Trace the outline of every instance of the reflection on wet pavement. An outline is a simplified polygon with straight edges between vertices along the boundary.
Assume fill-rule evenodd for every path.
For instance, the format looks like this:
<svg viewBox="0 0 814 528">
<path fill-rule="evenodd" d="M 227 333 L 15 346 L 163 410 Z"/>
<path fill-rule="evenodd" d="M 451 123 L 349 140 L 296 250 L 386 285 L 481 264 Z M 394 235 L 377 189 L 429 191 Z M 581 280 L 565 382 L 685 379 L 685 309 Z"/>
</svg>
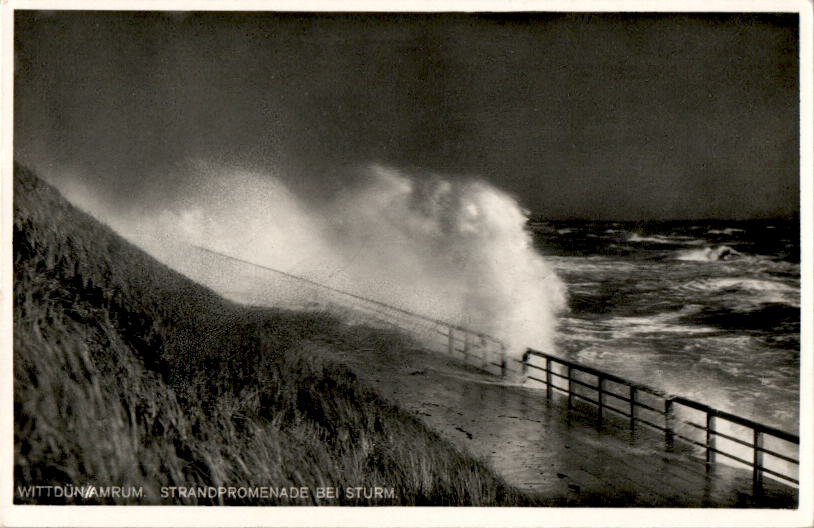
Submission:
<svg viewBox="0 0 814 528">
<path fill-rule="evenodd" d="M 632 435 L 627 421 L 606 419 L 602 431 L 596 429 L 595 408 L 578 406 L 569 413 L 564 398 L 546 399 L 545 391 L 506 383 L 503 379 L 478 370 L 445 356 L 383 342 L 367 347 L 312 344 L 312 353 L 344 363 L 383 397 L 410 411 L 444 438 L 486 462 L 513 485 L 534 492 L 558 505 L 602 506 L 609 505 L 724 507 L 756 505 L 751 496 L 751 472 L 716 464 L 711 474 L 705 471 L 703 456 L 678 446 L 671 452 L 665 450 L 662 436 L 646 428 L 639 429 Z M 796 491 L 770 482 L 760 505 L 796 507 Z"/>
</svg>

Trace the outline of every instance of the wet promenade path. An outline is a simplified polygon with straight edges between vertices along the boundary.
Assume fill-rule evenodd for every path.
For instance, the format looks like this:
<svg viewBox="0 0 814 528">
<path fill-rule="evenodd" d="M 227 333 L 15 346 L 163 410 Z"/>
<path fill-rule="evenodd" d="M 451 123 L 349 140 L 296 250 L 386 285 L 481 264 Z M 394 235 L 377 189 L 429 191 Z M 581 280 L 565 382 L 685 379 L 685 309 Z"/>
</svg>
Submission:
<svg viewBox="0 0 814 528">
<path fill-rule="evenodd" d="M 765 507 L 796 507 L 796 490 L 767 480 L 762 498 L 753 498 L 751 472 L 718 464 L 708 474 L 700 455 L 678 443 L 672 452 L 665 450 L 663 436 L 643 426 L 632 435 L 626 422 L 608 421 L 602 432 L 595 427 L 595 407 L 577 408 L 569 412 L 564 397 L 546 398 L 545 391 L 506 383 L 502 378 L 485 373 L 444 355 L 398 345 L 393 339 L 381 339 L 360 329 L 346 340 L 310 343 L 311 353 L 345 364 L 363 381 L 385 398 L 414 414 L 441 436 L 486 462 L 513 485 L 536 493 L 558 506 Z"/>
</svg>

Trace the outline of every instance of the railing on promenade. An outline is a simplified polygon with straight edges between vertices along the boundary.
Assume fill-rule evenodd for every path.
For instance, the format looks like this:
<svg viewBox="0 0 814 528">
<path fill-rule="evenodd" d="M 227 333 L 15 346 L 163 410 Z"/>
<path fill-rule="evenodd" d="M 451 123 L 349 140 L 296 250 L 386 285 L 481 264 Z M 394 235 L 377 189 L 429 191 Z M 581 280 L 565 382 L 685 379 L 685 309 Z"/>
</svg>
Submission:
<svg viewBox="0 0 814 528">
<path fill-rule="evenodd" d="M 202 251 L 276 275 L 292 282 L 300 293 L 304 285 L 319 293 L 320 300 L 335 309 L 347 310 L 399 330 L 411 333 L 433 349 L 462 359 L 469 364 L 506 376 L 511 371 L 521 371 L 530 379 L 545 385 L 546 396 L 550 399 L 555 391 L 566 395 L 568 408 L 573 409 L 577 400 L 596 406 L 596 422 L 599 427 L 610 420 L 605 417 L 610 413 L 625 418 L 632 434 L 639 424 L 663 432 L 665 448 L 672 450 L 677 440 L 703 450 L 707 471 L 711 470 L 719 456 L 751 469 L 753 494 L 762 494 L 764 474 L 796 487 L 799 483 L 799 437 L 683 397 L 673 395 L 594 368 L 528 348 L 521 358 L 508 361 L 506 346 L 498 339 L 466 327 L 426 316 L 316 282 L 312 280 L 201 247 L 195 246 Z M 534 363 L 533 358 L 545 360 L 545 368 Z"/>
<path fill-rule="evenodd" d="M 470 329 L 458 324 L 429 317 L 317 282 L 310 279 L 232 256 L 200 246 L 193 246 L 197 249 L 219 257 L 271 273 L 281 278 L 298 283 L 298 289 L 305 287 L 321 292 L 320 299 L 331 308 L 348 309 L 359 314 L 376 320 L 384 324 L 415 335 L 435 350 L 459 357 L 466 362 L 494 372 L 505 376 L 509 367 L 506 351 L 506 347 L 502 341 L 487 334 Z"/>
<path fill-rule="evenodd" d="M 609 412 L 627 419 L 631 431 L 641 424 L 664 433 L 665 447 L 671 451 L 676 441 L 681 441 L 703 450 L 708 472 L 719 455 L 752 470 L 753 494 L 761 495 L 764 475 L 769 475 L 796 488 L 799 484 L 799 437 L 789 433 L 686 398 L 677 396 L 574 362 L 528 348 L 519 362 L 529 378 L 545 385 L 548 399 L 556 391 L 566 395 L 568 408 L 573 408 L 576 399 L 596 406 L 596 424 L 601 428 Z M 545 359 L 545 368 L 532 363 L 533 357 Z M 700 437 L 692 435 L 691 430 L 700 433 Z"/>
</svg>

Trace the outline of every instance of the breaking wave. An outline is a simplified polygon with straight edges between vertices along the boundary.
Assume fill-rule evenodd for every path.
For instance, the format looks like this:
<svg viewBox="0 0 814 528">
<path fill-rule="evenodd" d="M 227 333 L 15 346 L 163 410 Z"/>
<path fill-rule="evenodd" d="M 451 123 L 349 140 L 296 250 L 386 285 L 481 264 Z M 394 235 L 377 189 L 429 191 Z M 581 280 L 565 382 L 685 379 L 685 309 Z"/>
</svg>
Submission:
<svg viewBox="0 0 814 528">
<path fill-rule="evenodd" d="M 525 229 L 527 215 L 514 198 L 485 182 L 424 173 L 416 174 L 380 165 L 363 166 L 341 193 L 327 198 L 294 194 L 278 175 L 206 165 L 196 166 L 195 185 L 155 214 L 128 217 L 94 203 L 90 195 L 74 192 L 69 197 L 167 264 L 217 290 L 261 291 L 268 276 L 223 277 L 229 273 L 218 260 L 204 261 L 191 257 L 190 246 L 201 246 L 427 316 L 465 326 L 504 340 L 510 350 L 520 353 L 524 347 L 533 346 L 553 350 L 558 312 L 565 307 L 566 290 L 561 280 L 533 246 L 530 232 Z M 274 295 L 265 302 L 275 304 Z"/>
<path fill-rule="evenodd" d="M 729 295 L 737 302 L 735 306 L 744 309 L 750 309 L 765 304 L 784 304 L 795 307 L 800 307 L 800 290 L 784 283 L 771 280 L 751 278 L 714 278 L 694 281 L 679 287 L 684 291 L 694 291 L 707 294 L 714 293 L 720 295 Z"/>
<path fill-rule="evenodd" d="M 642 235 L 638 233 L 632 233 L 627 238 L 627 242 L 673 245 L 692 245 L 703 244 L 702 240 L 696 238 L 684 236 L 645 235 Z"/>
<path fill-rule="evenodd" d="M 713 262 L 732 259 L 740 256 L 740 253 L 728 246 L 724 245 L 720 246 L 713 246 L 696 249 L 680 251 L 676 257 L 677 260 L 699 262 Z"/>
</svg>

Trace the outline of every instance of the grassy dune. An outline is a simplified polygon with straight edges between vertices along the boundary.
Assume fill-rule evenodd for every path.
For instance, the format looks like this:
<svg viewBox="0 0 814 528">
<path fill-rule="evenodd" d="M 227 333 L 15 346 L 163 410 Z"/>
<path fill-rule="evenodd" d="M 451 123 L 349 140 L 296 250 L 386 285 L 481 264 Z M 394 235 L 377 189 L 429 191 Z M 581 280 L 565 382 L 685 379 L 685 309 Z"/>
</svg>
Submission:
<svg viewBox="0 0 814 528">
<path fill-rule="evenodd" d="M 525 505 L 532 499 L 507 485 L 481 463 L 456 450 L 408 414 L 387 403 L 359 383 L 350 371 L 333 363 L 315 361 L 303 352 L 306 339 L 349 340 L 341 323 L 326 315 L 246 308 L 227 301 L 154 260 L 103 225 L 70 205 L 52 188 L 23 167 L 14 166 L 14 347 L 15 485 L 93 485 L 143 486 L 144 499 L 66 500 L 70 503 L 218 503 L 218 499 L 159 499 L 161 486 L 382 486 L 395 488 L 395 499 L 362 501 L 341 497 L 337 500 L 229 500 L 225 503 L 285 504 Z M 18 502 L 61 503 L 62 498 L 14 499 Z M 381 347 L 398 338 L 381 334 Z"/>
</svg>

